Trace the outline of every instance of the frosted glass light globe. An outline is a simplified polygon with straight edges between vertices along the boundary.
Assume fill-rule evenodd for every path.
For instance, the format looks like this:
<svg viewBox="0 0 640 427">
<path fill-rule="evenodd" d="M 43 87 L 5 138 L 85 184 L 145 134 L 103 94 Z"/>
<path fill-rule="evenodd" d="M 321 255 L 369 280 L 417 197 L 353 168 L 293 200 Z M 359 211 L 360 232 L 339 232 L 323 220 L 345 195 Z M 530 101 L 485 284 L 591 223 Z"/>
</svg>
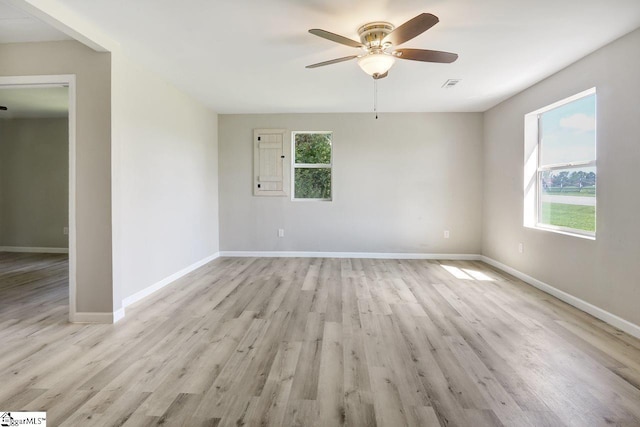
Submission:
<svg viewBox="0 0 640 427">
<path fill-rule="evenodd" d="M 358 64 L 362 69 L 366 73 L 372 76 L 377 74 L 381 75 L 387 72 L 393 65 L 395 61 L 395 57 L 391 55 L 382 53 L 372 53 L 358 58 Z"/>
</svg>

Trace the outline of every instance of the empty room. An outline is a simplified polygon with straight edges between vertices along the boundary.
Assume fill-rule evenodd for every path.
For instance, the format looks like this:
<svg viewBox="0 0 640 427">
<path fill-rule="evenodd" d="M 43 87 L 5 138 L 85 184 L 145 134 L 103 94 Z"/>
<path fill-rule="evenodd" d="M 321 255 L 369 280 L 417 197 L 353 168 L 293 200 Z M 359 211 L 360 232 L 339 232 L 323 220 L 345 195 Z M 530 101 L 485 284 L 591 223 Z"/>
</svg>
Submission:
<svg viewBox="0 0 640 427">
<path fill-rule="evenodd" d="M 640 4 L 637 0 L 443 1 L 280 0 L 248 1 L 0 0 L 0 426 L 13 426 L 640 426 L 640 194 L 635 166 L 640 164 Z"/>
</svg>

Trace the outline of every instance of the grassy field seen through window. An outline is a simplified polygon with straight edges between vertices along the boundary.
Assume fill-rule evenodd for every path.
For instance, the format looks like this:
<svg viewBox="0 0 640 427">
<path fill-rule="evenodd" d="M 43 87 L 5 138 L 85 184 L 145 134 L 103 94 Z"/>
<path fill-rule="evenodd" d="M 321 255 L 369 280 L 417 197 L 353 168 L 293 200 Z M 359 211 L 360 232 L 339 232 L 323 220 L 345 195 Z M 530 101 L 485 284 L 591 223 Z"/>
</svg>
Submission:
<svg viewBox="0 0 640 427">
<path fill-rule="evenodd" d="M 559 203 L 543 202 L 539 222 L 543 224 L 565 227 L 581 230 L 595 232 L 595 206 L 591 206 L 564 204 Z"/>
</svg>

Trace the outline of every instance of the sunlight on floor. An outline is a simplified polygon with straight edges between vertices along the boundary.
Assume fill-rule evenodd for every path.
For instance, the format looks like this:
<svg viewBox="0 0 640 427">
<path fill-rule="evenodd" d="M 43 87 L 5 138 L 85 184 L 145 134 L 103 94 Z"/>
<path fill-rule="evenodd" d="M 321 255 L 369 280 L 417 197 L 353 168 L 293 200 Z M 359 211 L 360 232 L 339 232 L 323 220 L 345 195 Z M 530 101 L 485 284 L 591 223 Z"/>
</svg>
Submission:
<svg viewBox="0 0 640 427">
<path fill-rule="evenodd" d="M 471 269 L 461 269 L 457 267 L 452 266 L 443 264 L 442 267 L 449 273 L 457 279 L 470 280 L 489 281 L 493 281 L 493 279 L 485 274 L 479 271 Z"/>
</svg>

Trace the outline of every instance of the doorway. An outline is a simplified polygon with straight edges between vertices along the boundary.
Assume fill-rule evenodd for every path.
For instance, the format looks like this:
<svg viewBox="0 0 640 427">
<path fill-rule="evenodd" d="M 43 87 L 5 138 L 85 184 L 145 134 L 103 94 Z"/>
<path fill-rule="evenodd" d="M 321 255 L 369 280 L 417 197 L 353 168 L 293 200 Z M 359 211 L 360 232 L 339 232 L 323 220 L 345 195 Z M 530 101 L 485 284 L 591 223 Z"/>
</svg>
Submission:
<svg viewBox="0 0 640 427">
<path fill-rule="evenodd" d="M 76 162 L 75 126 L 76 120 L 75 95 L 75 75 L 58 75 L 54 76 L 30 76 L 0 77 L 0 105 L 7 108 L 0 110 L 0 178 L 0 249 L 3 255 L 0 266 L 6 293 L 14 300 L 37 305 L 39 289 L 54 300 L 60 300 L 63 285 L 67 284 L 68 320 L 73 322 L 76 311 L 76 233 L 75 190 Z M 21 282 L 25 297 L 18 292 Z M 30 301 L 20 300 L 29 295 L 33 297 Z"/>
</svg>

